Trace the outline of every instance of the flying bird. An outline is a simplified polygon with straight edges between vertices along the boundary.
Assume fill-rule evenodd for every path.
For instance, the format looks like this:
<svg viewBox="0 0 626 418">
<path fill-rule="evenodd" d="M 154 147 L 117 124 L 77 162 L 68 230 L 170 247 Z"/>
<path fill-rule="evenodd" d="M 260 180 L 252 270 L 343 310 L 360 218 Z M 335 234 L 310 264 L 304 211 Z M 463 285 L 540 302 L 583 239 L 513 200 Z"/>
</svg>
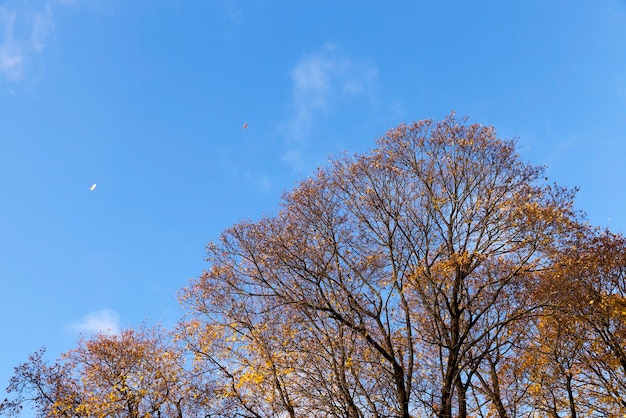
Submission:
<svg viewBox="0 0 626 418">
<path fill-rule="evenodd" d="M 90 188 L 89 190 L 91 191 L 95 190 L 96 186 L 95 182 Z"/>
<path fill-rule="evenodd" d="M 244 123 L 243 126 L 244 132 L 248 127 L 248 123 Z"/>
</svg>

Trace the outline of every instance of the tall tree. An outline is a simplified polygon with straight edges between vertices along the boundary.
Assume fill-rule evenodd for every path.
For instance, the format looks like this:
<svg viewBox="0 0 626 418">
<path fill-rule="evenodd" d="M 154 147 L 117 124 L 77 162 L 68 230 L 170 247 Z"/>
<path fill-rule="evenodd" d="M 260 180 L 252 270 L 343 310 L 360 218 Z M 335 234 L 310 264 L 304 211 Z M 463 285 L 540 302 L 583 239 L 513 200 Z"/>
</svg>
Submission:
<svg viewBox="0 0 626 418">
<path fill-rule="evenodd" d="M 88 339 L 81 339 L 76 348 L 62 355 L 58 362 L 50 365 L 43 359 L 43 350 L 33 354 L 25 364 L 18 366 L 7 391 L 16 393 L 15 399 L 4 401 L 0 406 L 0 413 L 17 416 L 25 403 L 33 400 L 38 416 L 53 417 L 170 417 L 205 416 L 199 412 L 207 409 L 206 395 L 208 391 L 206 386 L 196 390 L 190 375 L 184 370 L 185 354 L 173 341 L 168 333 L 160 329 L 124 330 L 119 334 L 100 334 Z"/>
<path fill-rule="evenodd" d="M 536 282 L 536 272 L 549 263 L 548 253 L 577 218 L 571 207 L 574 191 L 542 185 L 543 169 L 523 163 L 516 153 L 514 141 L 498 139 L 493 128 L 468 124 L 452 115 L 440 122 L 428 120 L 400 126 L 387 133 L 370 154 L 338 159 L 330 169 L 322 170 L 285 196 L 279 215 L 256 222 L 243 222 L 225 231 L 218 242 L 208 245 L 209 269 L 185 289 L 180 298 L 190 307 L 190 321 L 210 322 L 216 320 L 229 329 L 223 341 L 237 335 L 267 349 L 246 352 L 247 362 L 256 364 L 271 358 L 288 358 L 302 370 L 283 382 L 272 377 L 275 369 L 283 378 L 286 370 L 256 367 L 260 380 L 274 382 L 270 391 L 287 394 L 281 408 L 293 415 L 313 407 L 329 416 L 387 416 L 436 415 L 441 418 L 467 417 L 469 388 L 485 386 L 484 370 L 490 370 L 492 383 L 499 376 L 501 363 L 496 353 L 506 353 L 515 342 L 509 337 L 516 323 L 536 314 L 545 301 L 530 297 Z M 500 416 L 506 416 L 504 405 L 495 385 L 489 385 L 488 403 L 499 403 Z M 328 393 L 304 381 L 325 382 L 321 387 L 333 387 Z M 227 370 L 234 364 L 224 357 L 217 367 Z M 254 415 L 266 416 L 258 411 L 279 411 L 255 405 Z M 333 409 L 338 394 L 342 394 L 343 409 Z M 202 353 L 212 353 L 212 349 L 195 346 Z"/>
<path fill-rule="evenodd" d="M 584 416 L 622 416 L 626 411 L 626 304 L 626 237 L 588 227 L 583 227 L 555 257 L 555 263 L 547 274 L 542 291 L 551 295 L 554 303 L 547 312 L 546 322 L 553 324 L 546 329 L 553 332 L 541 339 L 540 350 L 553 356 L 548 366 L 562 370 L 565 385 L 561 385 L 566 391 L 571 403 L 586 411 Z M 578 397 L 570 391 L 571 386 L 578 390 Z M 545 392 L 550 387 L 543 385 L 541 389 Z"/>
<path fill-rule="evenodd" d="M 6 398 L 0 405 L 0 413 L 9 416 L 19 416 L 25 405 L 33 404 L 38 417 L 64 417 L 75 416 L 70 411 L 77 408 L 81 401 L 76 387 L 77 385 L 70 365 L 56 363 L 51 365 L 44 359 L 45 349 L 41 349 L 29 355 L 28 361 L 16 367 L 15 372 L 7 388 L 7 392 L 16 394 L 12 399 Z"/>
</svg>

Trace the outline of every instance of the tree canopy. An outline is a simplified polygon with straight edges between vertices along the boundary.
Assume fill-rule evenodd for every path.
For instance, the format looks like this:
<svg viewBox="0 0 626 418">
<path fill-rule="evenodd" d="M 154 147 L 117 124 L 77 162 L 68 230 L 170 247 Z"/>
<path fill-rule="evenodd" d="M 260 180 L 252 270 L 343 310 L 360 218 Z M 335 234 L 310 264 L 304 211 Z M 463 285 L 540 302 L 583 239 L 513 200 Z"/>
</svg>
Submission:
<svg viewBox="0 0 626 418">
<path fill-rule="evenodd" d="M 0 412 L 15 413 L 30 398 L 41 416 L 147 416 L 338 417 L 502 417 L 621 416 L 626 410 L 626 283 L 626 240 L 620 235 L 590 227 L 573 205 L 576 190 L 547 183 L 543 168 L 524 162 L 517 153 L 515 141 L 498 138 L 493 127 L 471 124 L 453 114 L 440 121 L 425 120 L 395 127 L 377 141 L 377 147 L 365 155 L 343 155 L 284 195 L 278 215 L 235 224 L 207 246 L 208 269 L 178 294 L 187 314 L 168 335 L 128 330 L 118 335 L 83 340 L 52 367 L 37 353 L 17 369 L 8 390 L 19 396 L 0 405 Z"/>
</svg>

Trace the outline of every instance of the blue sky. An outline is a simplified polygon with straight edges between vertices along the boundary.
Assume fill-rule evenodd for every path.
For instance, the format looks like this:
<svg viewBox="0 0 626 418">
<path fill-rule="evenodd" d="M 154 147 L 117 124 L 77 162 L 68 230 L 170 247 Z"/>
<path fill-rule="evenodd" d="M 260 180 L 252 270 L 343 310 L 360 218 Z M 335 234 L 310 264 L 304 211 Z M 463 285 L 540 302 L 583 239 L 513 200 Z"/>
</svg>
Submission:
<svg viewBox="0 0 626 418">
<path fill-rule="evenodd" d="M 327 162 L 328 154 L 362 152 L 374 146 L 374 139 L 399 123 L 426 118 L 442 118 L 453 110 L 475 122 L 494 125 L 502 137 L 519 137 L 520 153 L 529 162 L 547 165 L 549 178 L 564 186 L 580 186 L 578 208 L 587 212 L 591 224 L 625 231 L 626 135 L 626 0 L 389 2 L 359 1 L 300 1 L 52 0 L 48 1 L 0 0 L 0 323 L 3 343 L 0 352 L 0 384 L 5 387 L 14 367 L 44 344 L 52 358 L 73 346 L 78 333 L 155 323 L 174 324 L 181 315 L 175 293 L 204 268 L 204 246 L 235 222 L 275 212 L 282 192 Z"/>
</svg>

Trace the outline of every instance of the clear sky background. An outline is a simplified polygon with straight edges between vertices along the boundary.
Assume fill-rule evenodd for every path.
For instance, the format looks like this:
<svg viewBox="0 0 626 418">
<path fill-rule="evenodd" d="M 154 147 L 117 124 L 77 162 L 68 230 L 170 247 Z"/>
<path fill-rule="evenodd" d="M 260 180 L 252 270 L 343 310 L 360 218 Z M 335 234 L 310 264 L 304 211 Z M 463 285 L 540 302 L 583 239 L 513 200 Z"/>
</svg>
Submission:
<svg viewBox="0 0 626 418">
<path fill-rule="evenodd" d="M 528 162 L 547 165 L 549 178 L 561 185 L 581 187 L 577 204 L 593 224 L 622 232 L 626 231 L 626 0 L 430 1 L 300 1 L 52 0 L 48 1 L 0 0 L 0 373 L 0 386 L 5 387 L 14 367 L 43 345 L 52 359 L 74 346 L 78 333 L 157 323 L 172 326 L 181 315 L 175 293 L 204 269 L 204 246 L 224 229 L 240 220 L 275 212 L 282 192 L 327 162 L 328 154 L 363 152 L 375 145 L 374 140 L 396 124 L 427 118 L 441 119 L 453 110 L 475 122 L 494 125 L 501 137 L 519 137 L 520 153 Z"/>
</svg>

